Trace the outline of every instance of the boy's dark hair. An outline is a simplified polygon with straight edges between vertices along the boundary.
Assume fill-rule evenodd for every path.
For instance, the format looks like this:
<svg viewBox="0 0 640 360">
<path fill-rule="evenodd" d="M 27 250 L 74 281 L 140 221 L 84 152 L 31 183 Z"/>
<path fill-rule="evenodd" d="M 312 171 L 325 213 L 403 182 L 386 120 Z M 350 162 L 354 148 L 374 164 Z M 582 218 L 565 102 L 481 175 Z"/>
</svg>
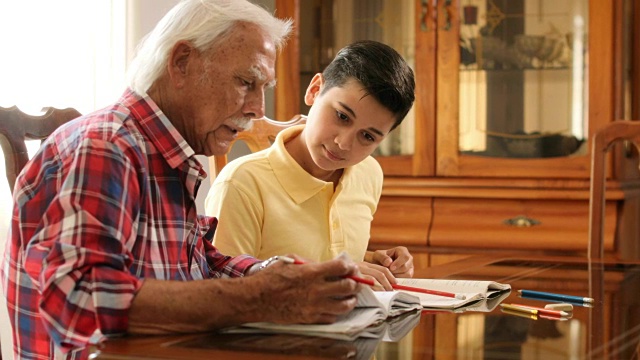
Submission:
<svg viewBox="0 0 640 360">
<path fill-rule="evenodd" d="M 359 81 L 365 89 L 365 96 L 371 95 L 382 105 L 395 115 L 396 120 L 391 130 L 397 127 L 403 120 L 411 108 L 415 98 L 415 83 L 413 71 L 398 52 L 389 46 L 375 41 L 366 40 L 355 42 L 342 48 L 330 64 L 323 71 L 324 84 L 323 93 L 334 87 L 340 87 L 352 78 Z"/>
</svg>

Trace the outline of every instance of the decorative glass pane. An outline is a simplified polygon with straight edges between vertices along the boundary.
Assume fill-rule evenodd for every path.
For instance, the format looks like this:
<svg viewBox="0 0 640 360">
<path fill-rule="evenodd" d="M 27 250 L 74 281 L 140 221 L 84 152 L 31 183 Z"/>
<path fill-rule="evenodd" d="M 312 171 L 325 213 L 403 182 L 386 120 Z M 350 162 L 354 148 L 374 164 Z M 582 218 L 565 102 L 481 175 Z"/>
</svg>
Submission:
<svg viewBox="0 0 640 360">
<path fill-rule="evenodd" d="M 566 156 L 586 153 L 587 89 L 587 58 L 588 0 L 461 0 L 460 49 L 461 53 L 460 74 L 460 107 L 459 150 L 467 154 L 483 156 L 515 158 L 540 158 Z"/>
</svg>

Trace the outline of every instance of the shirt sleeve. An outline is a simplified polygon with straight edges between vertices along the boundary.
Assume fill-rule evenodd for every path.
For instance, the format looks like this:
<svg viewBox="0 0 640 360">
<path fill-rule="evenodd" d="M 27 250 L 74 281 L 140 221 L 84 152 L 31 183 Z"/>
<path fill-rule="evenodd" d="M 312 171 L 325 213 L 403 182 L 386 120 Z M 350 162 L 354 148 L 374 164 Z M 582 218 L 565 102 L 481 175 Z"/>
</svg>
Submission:
<svg viewBox="0 0 640 360">
<path fill-rule="evenodd" d="M 261 206 L 261 201 L 250 196 L 248 191 L 240 187 L 235 179 L 216 179 L 209 192 L 205 201 L 205 211 L 207 215 L 216 217 L 220 220 L 212 243 L 223 253 L 235 256 L 247 254 L 258 258 L 262 240 L 262 226 L 264 213 Z"/>
<path fill-rule="evenodd" d="M 102 139 L 86 139 L 70 154 L 62 155 L 55 153 L 55 147 L 51 147 L 40 158 L 54 160 L 41 163 L 41 168 L 30 170 L 40 172 L 33 184 L 39 189 L 32 189 L 35 195 L 21 209 L 43 208 L 37 220 L 26 209 L 19 214 L 21 222 L 38 224 L 36 229 L 23 229 L 23 239 L 29 239 L 25 251 L 25 269 L 41 292 L 40 312 L 46 328 L 53 341 L 63 350 L 83 346 L 98 332 L 104 335 L 125 333 L 128 327 L 128 311 L 135 294 L 142 285 L 142 281 L 129 273 L 132 257 L 126 245 L 132 245 L 136 238 L 136 220 L 139 214 L 140 198 L 140 164 L 135 164 L 135 156 L 125 154 L 121 147 Z"/>
</svg>

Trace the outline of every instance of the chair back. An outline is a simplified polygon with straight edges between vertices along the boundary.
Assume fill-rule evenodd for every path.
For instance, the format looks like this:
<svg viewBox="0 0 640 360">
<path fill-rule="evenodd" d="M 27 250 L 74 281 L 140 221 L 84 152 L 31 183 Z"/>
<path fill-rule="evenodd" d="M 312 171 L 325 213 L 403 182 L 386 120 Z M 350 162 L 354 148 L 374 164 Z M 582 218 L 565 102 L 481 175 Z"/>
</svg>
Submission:
<svg viewBox="0 0 640 360">
<path fill-rule="evenodd" d="M 622 120 L 612 122 L 596 133 L 593 139 L 592 150 L 590 188 L 589 242 L 588 255 L 589 259 L 602 259 L 604 255 L 604 230 L 605 208 L 605 195 L 607 171 L 606 170 L 607 152 L 615 142 L 622 140 L 631 141 L 640 151 L 640 121 L 633 121 Z"/>
<path fill-rule="evenodd" d="M 43 140 L 61 125 L 81 115 L 77 110 L 71 108 L 63 109 L 58 109 L 50 107 L 43 109 L 46 113 L 37 116 L 25 114 L 15 106 L 8 108 L 4 108 L 0 107 L 0 142 L 4 155 L 6 171 L 6 175 L 11 191 L 13 190 L 17 176 L 29 160 L 25 140 Z"/>
<path fill-rule="evenodd" d="M 266 149 L 274 142 L 277 134 L 281 131 L 291 126 L 302 124 L 306 122 L 306 115 L 297 115 L 288 121 L 279 121 L 270 119 L 265 117 L 260 119 L 255 119 L 251 128 L 248 130 L 240 132 L 234 141 L 230 146 L 236 141 L 241 140 L 245 142 L 252 153 Z M 213 157 L 210 163 L 213 173 L 213 177 L 216 177 L 227 163 L 227 154 Z"/>
</svg>

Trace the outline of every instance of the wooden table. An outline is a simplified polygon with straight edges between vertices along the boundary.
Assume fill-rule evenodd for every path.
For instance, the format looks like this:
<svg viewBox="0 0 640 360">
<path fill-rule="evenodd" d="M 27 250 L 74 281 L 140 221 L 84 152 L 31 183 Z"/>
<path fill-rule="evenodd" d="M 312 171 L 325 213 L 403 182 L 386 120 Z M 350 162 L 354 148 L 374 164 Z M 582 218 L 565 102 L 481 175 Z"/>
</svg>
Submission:
<svg viewBox="0 0 640 360">
<path fill-rule="evenodd" d="M 499 307 L 490 312 L 423 312 L 419 324 L 406 336 L 396 343 L 373 340 L 342 341 L 323 338 L 285 335 L 220 334 L 214 333 L 152 337 L 131 337 L 110 340 L 94 349 L 94 359 L 312 359 L 316 358 L 395 359 L 566 359 L 627 359 L 640 357 L 640 263 L 601 262 L 589 264 L 582 259 L 561 257 L 501 256 L 497 257 L 474 257 L 422 270 L 415 277 L 488 280 L 511 284 L 513 291 L 502 303 L 524 303 L 543 307 L 547 302 L 518 298 L 517 289 L 529 289 L 591 297 L 595 298 L 594 307 L 575 306 L 570 320 L 562 321 L 521 317 L 503 313 Z"/>
</svg>

